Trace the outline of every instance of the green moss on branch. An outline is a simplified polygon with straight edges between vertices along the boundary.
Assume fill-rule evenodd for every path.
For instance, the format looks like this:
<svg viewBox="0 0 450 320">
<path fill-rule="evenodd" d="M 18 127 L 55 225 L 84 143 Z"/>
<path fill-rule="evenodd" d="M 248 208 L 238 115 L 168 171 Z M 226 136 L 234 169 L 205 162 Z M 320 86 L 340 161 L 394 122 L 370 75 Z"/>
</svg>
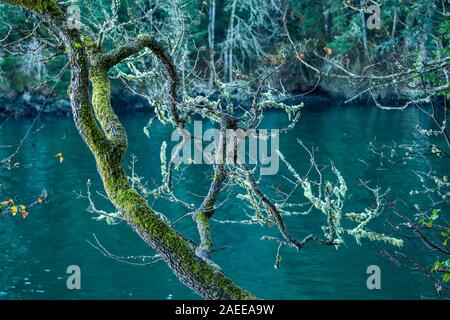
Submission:
<svg viewBox="0 0 450 320">
<path fill-rule="evenodd" d="M 81 36 L 77 30 L 67 30 L 63 20 L 63 13 L 55 1 L 2 0 L 3 2 L 20 6 L 35 12 L 51 23 L 56 32 L 60 34 L 68 50 L 71 69 L 71 83 L 68 93 L 70 97 L 74 121 L 78 131 L 94 155 L 105 189 L 112 203 L 122 212 L 129 223 L 148 244 L 156 250 L 181 281 L 206 299 L 256 299 L 253 295 L 237 286 L 220 272 L 195 255 L 195 248 L 157 215 L 148 205 L 145 199 L 132 188 L 124 171 L 123 158 L 127 144 L 127 137 L 124 129 L 110 104 L 110 82 L 107 74 L 109 67 L 104 63 L 100 48 L 96 48 L 89 39 Z M 147 46 L 161 59 L 169 58 L 159 44 L 145 37 L 139 37 L 138 42 Z M 166 64 L 170 76 L 171 71 L 172 94 L 175 94 L 177 77 L 173 64 Z M 89 80 L 93 84 L 92 105 L 89 100 Z M 165 63 L 171 63 L 170 59 Z"/>
<path fill-rule="evenodd" d="M 61 15 L 62 11 L 58 5 L 55 0 L 3 0 L 3 2 L 14 5 L 17 5 L 29 10 L 31 10 L 38 13 L 45 14 L 51 17 L 56 17 Z"/>
</svg>

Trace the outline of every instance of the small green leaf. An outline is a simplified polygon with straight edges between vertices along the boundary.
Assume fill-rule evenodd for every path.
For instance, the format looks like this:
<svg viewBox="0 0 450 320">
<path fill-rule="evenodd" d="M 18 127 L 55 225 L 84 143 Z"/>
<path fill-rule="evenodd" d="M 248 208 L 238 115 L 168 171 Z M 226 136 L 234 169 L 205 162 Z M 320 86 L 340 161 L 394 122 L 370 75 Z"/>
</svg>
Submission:
<svg viewBox="0 0 450 320">
<path fill-rule="evenodd" d="M 450 273 L 446 273 L 443 277 L 443 281 L 446 282 L 450 281 Z"/>
</svg>

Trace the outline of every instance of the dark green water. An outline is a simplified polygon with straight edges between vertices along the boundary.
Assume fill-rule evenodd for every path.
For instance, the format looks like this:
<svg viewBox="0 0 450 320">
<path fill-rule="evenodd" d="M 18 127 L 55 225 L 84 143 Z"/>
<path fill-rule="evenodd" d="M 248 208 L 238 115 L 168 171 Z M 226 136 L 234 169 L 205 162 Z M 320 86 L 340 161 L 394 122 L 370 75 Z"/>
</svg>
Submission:
<svg viewBox="0 0 450 320">
<path fill-rule="evenodd" d="M 182 285 L 162 262 L 145 267 L 127 265 L 105 257 L 88 243 L 94 233 L 106 248 L 117 255 L 152 255 L 152 251 L 124 224 L 112 226 L 94 220 L 86 210 L 88 203 L 86 199 L 78 199 L 76 193 L 86 191 L 86 181 L 91 178 L 93 191 L 102 190 L 92 157 L 78 135 L 70 118 L 43 117 L 38 123 L 45 125 L 44 129 L 29 139 L 16 159 L 21 165 L 13 171 L 0 170 L 1 199 L 13 197 L 27 202 L 45 187 L 49 193 L 49 202 L 33 210 L 25 220 L 18 216 L 0 220 L 0 299 L 197 299 L 196 295 Z M 365 241 L 359 247 L 352 238 L 346 238 L 346 244 L 339 249 L 309 245 L 299 253 L 284 248 L 281 270 L 273 269 L 276 244 L 259 240 L 261 235 L 277 233 L 255 226 L 212 224 L 215 247 L 227 246 L 225 250 L 218 251 L 213 258 L 235 282 L 262 298 L 277 299 L 415 299 L 434 296 L 433 286 L 416 275 L 393 265 L 377 254 L 384 245 Z M 311 106 L 305 106 L 301 122 L 290 134 L 281 138 L 280 149 L 301 173 L 307 167 L 306 157 L 296 142 L 297 138 L 319 147 L 318 161 L 325 163 L 332 160 L 346 178 L 351 196 L 346 210 L 360 210 L 373 202 L 371 196 L 358 186 L 358 178 L 364 177 L 376 184 L 390 185 L 392 190 L 390 197 L 408 197 L 407 192 L 418 182 L 408 169 L 401 167 L 391 171 L 377 170 L 378 162 L 367 150 L 367 145 L 376 135 L 378 143 L 407 143 L 417 138 L 413 133 L 417 123 L 428 125 L 419 112 L 413 109 L 402 112 L 385 112 L 372 107 L 352 106 Z M 148 120 L 148 116 L 138 115 L 121 116 L 128 130 L 130 142 L 129 155 L 133 153 L 139 157 L 137 168 L 140 175 L 159 179 L 159 146 L 163 139 L 170 139 L 171 130 L 157 125 L 152 128 L 150 141 L 145 136 L 142 129 Z M 195 166 L 184 174 L 183 188 L 177 190 L 185 200 L 198 203 L 199 199 L 188 191 L 206 195 L 209 172 L 205 167 Z M 309 215 L 287 219 L 290 231 L 299 238 L 311 232 L 320 233 L 323 216 L 314 212 Z M 1 132 L 0 145 L 15 143 L 24 135 L 31 120 L 9 120 Z M 81 290 L 67 290 L 66 285 L 66 268 L 70 265 L 79 265 L 81 269 Z M 366 286 L 366 268 L 374 264 L 381 267 L 381 290 L 368 290 Z M 241 207 L 231 200 L 217 214 L 218 219 L 235 219 L 242 215 Z M 173 204 L 158 201 L 154 206 L 173 220 L 183 214 L 185 210 Z M 285 117 L 280 113 L 267 113 L 264 128 L 281 128 L 285 123 Z M 197 239 L 192 221 L 187 219 L 177 227 L 184 235 Z M 282 188 L 287 183 L 281 178 L 269 177 L 266 181 Z M 419 248 L 407 245 L 405 251 L 413 255 L 420 255 Z M 64 153 L 65 160 L 61 166 L 55 157 L 56 152 Z M 99 199 L 97 205 L 103 209 L 110 209 L 109 205 Z M 412 164 L 421 169 L 425 164 L 418 161 Z M 439 167 L 448 172 L 449 165 L 444 163 Z M 382 217 L 378 227 L 383 228 L 384 222 Z"/>
</svg>

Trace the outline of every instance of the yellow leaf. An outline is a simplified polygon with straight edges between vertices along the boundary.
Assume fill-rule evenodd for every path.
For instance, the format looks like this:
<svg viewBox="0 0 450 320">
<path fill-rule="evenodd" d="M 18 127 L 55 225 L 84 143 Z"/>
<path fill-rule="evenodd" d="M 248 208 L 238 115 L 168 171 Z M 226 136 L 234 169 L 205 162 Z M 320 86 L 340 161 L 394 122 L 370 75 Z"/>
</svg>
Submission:
<svg viewBox="0 0 450 320">
<path fill-rule="evenodd" d="M 14 216 L 16 215 L 17 211 L 18 211 L 17 206 L 12 206 L 10 209 L 11 214 Z"/>
<path fill-rule="evenodd" d="M 327 55 L 332 55 L 333 52 L 331 48 L 328 47 L 324 47 L 323 49 Z"/>
<path fill-rule="evenodd" d="M 62 153 L 60 152 L 56 154 L 55 157 L 58 157 L 60 161 L 60 165 L 64 160 L 64 158 Z"/>
<path fill-rule="evenodd" d="M 39 196 L 37 202 L 38 204 L 42 204 L 43 201 L 41 196 Z"/>
<path fill-rule="evenodd" d="M 299 61 L 303 61 L 305 57 L 306 56 L 302 53 L 298 55 L 297 56 L 297 60 Z"/>
<path fill-rule="evenodd" d="M 25 210 L 26 208 L 26 206 L 22 204 L 20 205 L 19 206 L 19 207 L 21 210 Z"/>
<path fill-rule="evenodd" d="M 8 202 L 8 204 L 14 204 L 14 200 L 13 199 L 9 199 Z"/>
<path fill-rule="evenodd" d="M 24 219 L 28 216 L 28 212 L 26 210 L 22 210 L 21 213 L 21 214 Z"/>
<path fill-rule="evenodd" d="M 0 203 L 0 206 L 4 207 L 8 205 L 10 203 L 8 201 L 4 201 Z"/>
</svg>

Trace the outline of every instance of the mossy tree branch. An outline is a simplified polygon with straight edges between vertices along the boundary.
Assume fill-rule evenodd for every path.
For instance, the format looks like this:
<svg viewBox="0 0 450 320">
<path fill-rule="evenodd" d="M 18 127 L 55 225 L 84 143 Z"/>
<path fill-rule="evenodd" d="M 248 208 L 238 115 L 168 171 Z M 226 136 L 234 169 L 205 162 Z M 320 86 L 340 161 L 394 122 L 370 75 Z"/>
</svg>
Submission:
<svg viewBox="0 0 450 320">
<path fill-rule="evenodd" d="M 180 81 L 173 60 L 163 46 L 155 39 L 145 34 L 140 34 L 133 42 L 122 46 L 110 53 L 106 53 L 101 56 L 100 60 L 103 65 L 108 68 L 111 68 L 126 59 L 142 51 L 147 47 L 156 56 L 163 65 L 166 71 L 169 85 L 170 105 L 170 110 L 173 124 L 178 127 L 183 128 L 185 123 L 185 121 L 180 115 L 177 105 L 177 93 Z"/>
<path fill-rule="evenodd" d="M 200 244 L 196 250 L 196 254 L 205 261 L 215 267 L 217 267 L 210 259 L 211 251 L 213 246 L 209 222 L 209 219 L 215 214 L 217 199 L 223 186 L 223 184 L 227 177 L 226 167 L 225 166 L 224 161 L 218 161 L 218 163 L 214 165 L 214 175 L 207 195 L 198 209 L 193 214 L 193 218 L 196 223 L 200 238 Z M 227 136 L 226 131 L 228 127 L 228 121 L 222 119 L 221 123 L 220 138 L 218 152 L 222 160 L 224 160 L 226 155 Z"/>
<path fill-rule="evenodd" d="M 68 50 L 72 74 L 69 92 L 74 120 L 78 131 L 93 154 L 106 191 L 112 203 L 123 213 L 125 218 L 132 227 L 161 257 L 184 284 L 206 299 L 255 299 L 253 295 L 237 286 L 216 269 L 198 257 L 192 244 L 184 239 L 171 227 L 162 220 L 148 205 L 146 201 L 130 184 L 124 170 L 123 159 L 128 142 L 125 130 L 111 107 L 110 98 L 110 84 L 108 73 L 110 68 L 124 59 L 148 47 L 152 50 L 165 66 L 171 76 L 170 80 L 172 99 L 176 95 L 177 81 L 176 72 L 169 56 L 159 44 L 148 36 L 139 36 L 135 44 L 125 46 L 110 54 L 104 54 L 101 48 L 94 48 L 92 40 L 81 35 L 79 31 L 66 29 L 65 15 L 56 2 L 51 0 L 32 1 L 10 0 L 1 0 L 6 3 L 20 6 L 36 13 L 40 18 L 51 25 L 55 32 L 59 34 Z M 92 82 L 92 104 L 89 100 L 89 82 Z M 176 126 L 182 124 L 181 119 L 174 118 Z M 176 107 L 173 101 L 172 110 Z"/>
</svg>

